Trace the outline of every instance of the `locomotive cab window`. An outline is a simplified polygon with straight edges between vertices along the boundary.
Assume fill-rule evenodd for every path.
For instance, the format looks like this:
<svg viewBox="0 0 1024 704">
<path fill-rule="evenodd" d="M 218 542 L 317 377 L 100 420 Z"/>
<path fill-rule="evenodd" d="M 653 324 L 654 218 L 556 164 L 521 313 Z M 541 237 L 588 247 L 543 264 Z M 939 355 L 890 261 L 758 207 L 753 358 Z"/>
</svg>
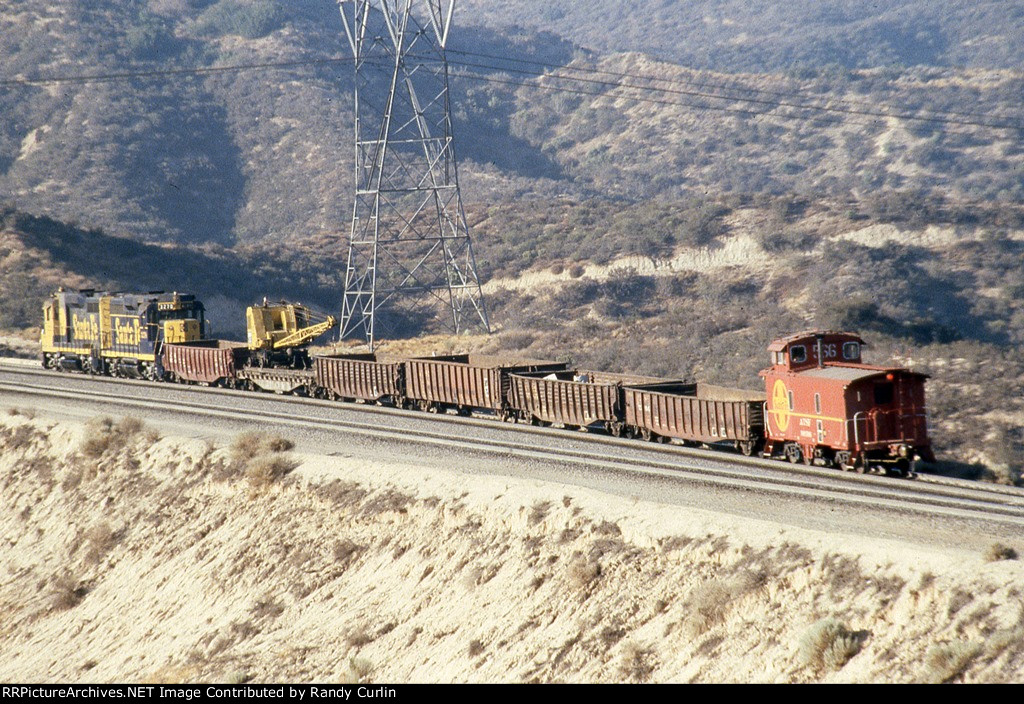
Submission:
<svg viewBox="0 0 1024 704">
<path fill-rule="evenodd" d="M 860 355 L 860 346 L 858 342 L 849 341 L 843 344 L 843 359 L 850 361 L 859 359 Z"/>
<path fill-rule="evenodd" d="M 807 359 L 807 353 L 805 345 L 795 345 L 790 348 L 790 359 L 793 364 L 799 364 L 805 362 Z"/>
<path fill-rule="evenodd" d="M 879 383 L 874 386 L 874 401 L 876 405 L 887 405 L 892 403 L 894 396 L 894 388 L 893 383 Z"/>
</svg>

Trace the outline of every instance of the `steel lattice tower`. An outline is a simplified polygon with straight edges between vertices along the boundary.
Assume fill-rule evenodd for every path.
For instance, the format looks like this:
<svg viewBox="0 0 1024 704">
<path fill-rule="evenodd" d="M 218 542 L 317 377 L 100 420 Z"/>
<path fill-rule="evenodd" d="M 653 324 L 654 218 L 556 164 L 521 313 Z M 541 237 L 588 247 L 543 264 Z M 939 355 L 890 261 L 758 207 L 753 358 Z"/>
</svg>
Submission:
<svg viewBox="0 0 1024 704">
<path fill-rule="evenodd" d="M 377 333 L 401 326 L 404 316 L 430 316 L 441 320 L 446 328 L 457 334 L 475 326 L 488 333 L 490 329 L 461 198 L 453 143 L 446 48 L 455 0 L 338 0 L 345 29 L 355 60 L 355 148 L 356 188 L 341 317 L 341 338 L 362 335 L 373 349 Z"/>
</svg>

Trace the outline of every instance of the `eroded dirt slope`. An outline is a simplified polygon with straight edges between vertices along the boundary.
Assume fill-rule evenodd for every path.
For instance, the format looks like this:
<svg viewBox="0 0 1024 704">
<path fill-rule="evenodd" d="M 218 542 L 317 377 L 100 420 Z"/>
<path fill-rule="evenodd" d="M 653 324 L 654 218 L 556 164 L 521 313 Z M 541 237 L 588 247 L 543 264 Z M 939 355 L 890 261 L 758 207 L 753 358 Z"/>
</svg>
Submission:
<svg viewBox="0 0 1024 704">
<path fill-rule="evenodd" d="M 544 484 L 313 456 L 292 456 L 286 443 L 248 437 L 231 449 L 182 438 L 161 438 L 134 419 L 61 426 L 12 409 L 0 421 L 0 539 L 0 679 L 7 681 L 710 681 L 1021 681 L 1024 677 L 1024 616 L 1021 609 L 1021 562 L 818 534 Z"/>
</svg>

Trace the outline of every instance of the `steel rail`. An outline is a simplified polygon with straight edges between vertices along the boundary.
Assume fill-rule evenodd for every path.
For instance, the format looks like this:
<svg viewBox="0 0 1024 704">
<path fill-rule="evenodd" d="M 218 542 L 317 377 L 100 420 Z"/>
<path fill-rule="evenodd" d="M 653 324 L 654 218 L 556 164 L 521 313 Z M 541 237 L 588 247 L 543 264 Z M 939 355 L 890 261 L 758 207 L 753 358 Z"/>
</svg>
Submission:
<svg viewBox="0 0 1024 704">
<path fill-rule="evenodd" d="M 817 477 L 828 481 L 853 487 L 870 483 L 891 490 L 898 486 L 914 485 L 921 493 L 960 498 L 971 495 L 988 499 L 988 495 L 1002 495 L 1007 504 L 1024 506 L 1024 490 L 1016 487 L 916 473 L 911 481 L 875 475 L 839 471 L 834 469 L 728 453 L 719 450 L 699 448 L 675 443 L 645 443 L 635 439 L 617 438 L 604 434 L 499 422 L 493 415 L 462 416 L 443 414 L 425 414 L 392 407 L 363 403 L 341 403 L 297 396 L 243 391 L 196 385 L 177 385 L 139 380 L 123 380 L 109 377 L 54 373 L 31 366 L 13 367 L 0 363 L 0 371 L 40 377 L 50 380 L 63 379 L 76 382 L 124 385 L 130 387 L 147 387 L 178 392 L 235 396 L 240 399 L 269 398 L 276 402 L 406 418 L 414 418 L 424 422 L 446 423 L 455 426 L 471 425 L 499 432 L 503 431 L 513 434 L 531 434 L 558 442 L 576 441 L 603 445 L 634 453 L 659 454 L 675 458 L 686 456 L 710 461 L 771 470 L 775 474 Z"/>
<path fill-rule="evenodd" d="M 918 491 L 908 491 L 908 483 L 893 482 L 883 487 L 866 484 L 852 489 L 815 482 L 813 478 L 772 473 L 746 474 L 736 469 L 695 465 L 685 457 L 678 457 L 675 462 L 637 457 L 610 457 L 590 451 L 559 448 L 526 449 L 519 443 L 501 441 L 453 438 L 451 432 L 420 432 L 411 436 L 407 430 L 370 423 L 337 419 L 326 419 L 265 410 L 212 408 L 207 404 L 176 401 L 130 398 L 117 394 L 98 391 L 76 391 L 61 387 L 42 387 L 29 384 L 0 383 L 0 390 L 28 395 L 72 398 L 120 406 L 244 421 L 256 419 L 281 425 L 335 431 L 342 429 L 365 436 L 386 440 L 449 448 L 453 447 L 525 460 L 541 460 L 678 480 L 682 480 L 741 490 L 752 490 L 843 503 L 852 503 L 931 515 L 942 515 L 984 520 L 1024 527 L 1024 507 L 984 499 L 941 495 L 925 495 Z M 252 394 L 242 394 L 245 400 L 252 400 Z"/>
</svg>

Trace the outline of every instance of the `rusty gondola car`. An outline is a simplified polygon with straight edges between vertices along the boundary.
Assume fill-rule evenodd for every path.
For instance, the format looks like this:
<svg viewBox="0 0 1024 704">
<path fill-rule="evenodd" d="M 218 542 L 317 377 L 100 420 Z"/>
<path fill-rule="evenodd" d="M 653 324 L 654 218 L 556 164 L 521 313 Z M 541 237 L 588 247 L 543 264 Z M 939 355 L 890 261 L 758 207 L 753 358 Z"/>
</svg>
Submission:
<svg viewBox="0 0 1024 704">
<path fill-rule="evenodd" d="M 406 397 L 405 384 L 405 365 L 399 360 L 383 360 L 371 354 L 358 354 L 316 355 L 313 360 L 313 367 L 318 388 L 317 395 L 334 400 L 343 400 L 385 403 L 398 406 L 403 405 Z"/>
<path fill-rule="evenodd" d="M 511 383 L 509 401 L 517 420 L 537 425 L 559 425 L 571 429 L 601 428 L 615 436 L 621 435 L 624 427 L 624 387 L 651 384 L 677 383 L 658 378 L 584 370 L 567 370 L 563 371 L 514 373 L 510 375 Z"/>
<path fill-rule="evenodd" d="M 186 343 L 168 344 L 164 346 L 161 359 L 165 380 L 191 384 L 234 387 L 237 377 L 237 371 L 245 365 L 249 352 L 244 343 L 212 339 L 206 339 Z"/>
<path fill-rule="evenodd" d="M 684 442 L 712 445 L 723 443 L 729 444 L 748 456 L 759 450 L 763 442 L 764 420 L 764 393 L 700 383 L 667 382 L 660 384 L 624 388 L 625 425 L 627 434 L 649 440 L 680 440 Z"/>
<path fill-rule="evenodd" d="M 410 358 L 404 360 L 407 405 L 429 412 L 441 412 L 453 410 L 465 416 L 474 411 L 487 411 L 506 419 L 513 418 L 513 411 L 509 403 L 510 374 L 529 372 L 557 372 L 566 370 L 567 363 L 477 354 L 461 354 L 431 357 Z"/>
</svg>

